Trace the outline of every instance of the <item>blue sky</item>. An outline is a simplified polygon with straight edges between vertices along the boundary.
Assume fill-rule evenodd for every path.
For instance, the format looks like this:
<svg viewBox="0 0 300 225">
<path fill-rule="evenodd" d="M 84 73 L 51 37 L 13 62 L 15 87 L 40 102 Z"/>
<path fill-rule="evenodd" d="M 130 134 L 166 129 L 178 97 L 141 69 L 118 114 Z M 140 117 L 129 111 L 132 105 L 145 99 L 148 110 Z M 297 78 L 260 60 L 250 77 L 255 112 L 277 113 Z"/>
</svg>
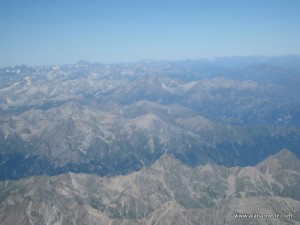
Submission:
<svg viewBox="0 0 300 225">
<path fill-rule="evenodd" d="M 0 66 L 10 66 L 18 64 L 35 65 L 45 65 L 71 63 L 84 59 L 93 62 L 130 62 L 142 59 L 175 59 L 198 58 L 243 55 L 275 55 L 300 54 L 300 0 L 217 0 L 204 1 L 198 0 L 154 0 L 150 1 L 136 0 L 100 0 L 96 1 L 86 0 L 25 0 L 0 0 Z"/>
</svg>

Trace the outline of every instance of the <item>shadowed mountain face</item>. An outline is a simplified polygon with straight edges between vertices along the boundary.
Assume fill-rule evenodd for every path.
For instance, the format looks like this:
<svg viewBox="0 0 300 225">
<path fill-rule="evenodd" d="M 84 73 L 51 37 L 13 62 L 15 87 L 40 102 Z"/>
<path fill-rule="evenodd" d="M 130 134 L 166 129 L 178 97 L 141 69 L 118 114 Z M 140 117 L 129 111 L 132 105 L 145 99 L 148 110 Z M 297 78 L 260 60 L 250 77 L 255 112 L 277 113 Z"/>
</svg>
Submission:
<svg viewBox="0 0 300 225">
<path fill-rule="evenodd" d="M 282 150 L 277 154 L 270 157 L 253 167 L 227 167 L 209 164 L 204 166 L 192 167 L 186 166 L 169 154 L 164 154 L 150 166 L 125 176 L 118 176 L 109 178 L 93 175 L 69 173 L 53 177 L 45 176 L 32 177 L 15 181 L 0 181 L 0 220 L 2 225 L 11 224 L 116 224 L 122 225 L 129 224 L 153 224 L 160 225 L 171 224 L 175 225 L 192 224 L 300 224 L 300 160 L 288 150 Z M 285 218 L 236 218 L 245 215 L 285 215 Z"/>
<path fill-rule="evenodd" d="M 210 163 L 228 166 L 241 166 L 254 165 L 283 148 L 288 148 L 299 156 L 300 138 L 300 113 L 299 90 L 300 78 L 299 57 L 276 57 L 222 58 L 214 60 L 182 61 L 173 62 L 161 61 L 105 65 L 88 63 L 83 61 L 73 65 L 31 68 L 24 66 L 0 69 L 0 179 L 17 179 L 28 176 L 45 174 L 56 175 L 68 172 L 87 173 L 109 176 L 129 173 L 150 165 L 164 153 L 171 153 L 183 163 L 194 166 Z"/>
</svg>

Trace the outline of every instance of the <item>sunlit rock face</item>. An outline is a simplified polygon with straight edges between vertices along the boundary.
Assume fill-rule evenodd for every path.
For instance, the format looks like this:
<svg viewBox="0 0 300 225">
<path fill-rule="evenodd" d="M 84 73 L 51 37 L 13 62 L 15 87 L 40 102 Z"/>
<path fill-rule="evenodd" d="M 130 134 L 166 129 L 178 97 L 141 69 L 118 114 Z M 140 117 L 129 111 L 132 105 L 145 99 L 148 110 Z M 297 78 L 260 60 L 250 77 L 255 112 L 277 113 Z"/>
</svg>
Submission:
<svg viewBox="0 0 300 225">
<path fill-rule="evenodd" d="M 202 166 L 192 167 L 186 166 L 169 154 L 164 154 L 150 166 L 125 176 L 103 177 L 93 175 L 68 173 L 57 176 L 40 176 L 23 179 L 16 181 L 0 181 L 0 218 L 1 224 L 99 224 L 179 224 L 279 224 L 296 224 L 300 222 L 300 160 L 288 150 L 283 150 L 253 167 L 229 167 L 209 164 Z M 236 216 L 245 214 L 267 215 L 276 214 L 289 216 L 286 218 L 236 218 Z"/>
</svg>

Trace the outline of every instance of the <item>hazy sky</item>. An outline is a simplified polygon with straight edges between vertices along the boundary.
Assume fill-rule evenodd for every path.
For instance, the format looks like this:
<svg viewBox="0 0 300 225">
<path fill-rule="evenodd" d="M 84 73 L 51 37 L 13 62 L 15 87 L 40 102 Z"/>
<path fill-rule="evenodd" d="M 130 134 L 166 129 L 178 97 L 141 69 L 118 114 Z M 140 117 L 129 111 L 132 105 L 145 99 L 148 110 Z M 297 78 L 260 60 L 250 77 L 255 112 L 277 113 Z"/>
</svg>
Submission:
<svg viewBox="0 0 300 225">
<path fill-rule="evenodd" d="M 0 0 L 0 66 L 21 64 L 32 65 L 41 65 L 73 63 L 81 59 L 97 62 L 123 62 L 136 61 L 142 59 L 178 59 L 241 55 L 273 55 L 300 54 L 300 0 L 209 0 L 205 1 L 197 0 L 100 0 L 96 1 L 84 0 Z"/>
</svg>

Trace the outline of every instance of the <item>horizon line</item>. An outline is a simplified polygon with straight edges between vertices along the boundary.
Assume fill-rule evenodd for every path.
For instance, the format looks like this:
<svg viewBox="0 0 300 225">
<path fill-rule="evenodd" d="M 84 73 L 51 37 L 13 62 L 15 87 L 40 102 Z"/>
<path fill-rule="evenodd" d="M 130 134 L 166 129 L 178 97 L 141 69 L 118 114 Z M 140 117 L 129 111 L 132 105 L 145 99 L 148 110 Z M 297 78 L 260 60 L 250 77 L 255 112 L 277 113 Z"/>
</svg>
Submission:
<svg viewBox="0 0 300 225">
<path fill-rule="evenodd" d="M 267 58 L 288 57 L 300 57 L 300 53 L 295 54 L 293 54 L 295 53 L 289 54 L 267 55 L 260 54 L 242 55 L 232 55 L 220 56 L 189 58 L 190 57 L 175 59 L 163 59 L 147 58 L 129 61 L 128 62 L 124 61 L 105 62 L 95 61 L 84 59 L 80 59 L 70 63 L 66 62 L 67 63 L 42 64 L 38 65 L 21 64 L 7 65 L 0 65 L 0 69 L 7 68 L 11 68 L 24 66 L 29 67 L 45 67 L 58 66 L 71 65 L 75 65 L 81 62 L 86 62 L 90 64 L 100 64 L 107 65 L 134 64 L 141 63 L 162 62 L 169 62 L 190 61 L 194 61 L 205 60 L 209 61 L 212 60 L 236 58 L 245 58 L 258 57 Z"/>
</svg>

